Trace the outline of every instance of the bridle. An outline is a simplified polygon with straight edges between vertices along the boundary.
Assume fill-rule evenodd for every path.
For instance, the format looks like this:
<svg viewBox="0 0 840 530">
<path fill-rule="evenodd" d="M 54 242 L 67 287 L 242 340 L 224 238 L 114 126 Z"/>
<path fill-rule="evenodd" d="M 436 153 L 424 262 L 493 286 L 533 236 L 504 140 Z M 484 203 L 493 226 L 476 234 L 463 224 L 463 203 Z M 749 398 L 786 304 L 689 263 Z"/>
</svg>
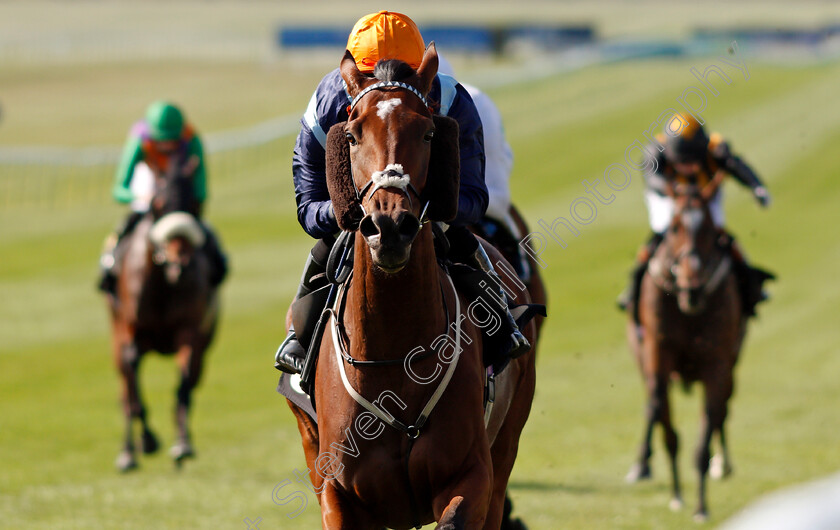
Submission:
<svg viewBox="0 0 840 530">
<path fill-rule="evenodd" d="M 420 200 L 421 195 L 410 181 L 407 175 L 400 174 L 399 183 L 395 183 L 393 179 L 384 179 L 378 183 L 374 177 L 360 189 L 356 188 L 355 183 L 353 185 L 356 192 L 356 196 L 364 215 L 368 215 L 362 205 L 363 201 L 371 198 L 378 190 L 388 188 L 398 188 L 406 195 L 411 208 L 412 204 L 411 195 L 407 192 L 411 192 Z M 369 86 L 358 93 L 347 107 L 348 118 L 361 99 L 366 95 L 376 90 L 382 90 L 392 88 L 404 89 L 418 97 L 431 114 L 432 110 L 426 97 L 416 88 L 406 83 L 395 81 L 380 81 Z M 426 200 L 419 217 L 422 226 L 429 222 L 426 216 L 430 201 Z M 391 166 L 387 166 L 383 171 L 377 173 L 381 174 L 387 174 Z"/>
<path fill-rule="evenodd" d="M 409 91 L 417 96 L 427 108 L 430 108 L 428 101 L 425 96 L 421 94 L 419 90 L 412 86 L 406 83 L 395 81 L 382 81 L 373 84 L 360 91 L 352 100 L 347 110 L 349 115 L 358 103 L 364 96 L 373 91 L 389 88 L 401 88 Z"/>
</svg>

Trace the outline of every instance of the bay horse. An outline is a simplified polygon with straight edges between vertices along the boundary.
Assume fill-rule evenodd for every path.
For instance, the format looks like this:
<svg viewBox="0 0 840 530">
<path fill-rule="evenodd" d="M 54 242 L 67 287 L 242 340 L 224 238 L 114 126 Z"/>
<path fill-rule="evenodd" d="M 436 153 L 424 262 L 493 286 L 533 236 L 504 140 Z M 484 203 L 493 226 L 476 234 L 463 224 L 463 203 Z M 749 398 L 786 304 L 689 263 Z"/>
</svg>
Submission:
<svg viewBox="0 0 840 530">
<path fill-rule="evenodd" d="M 139 386 L 139 367 L 142 356 L 151 349 L 164 354 L 176 354 L 180 381 L 177 391 L 175 414 L 177 438 L 169 453 L 178 468 L 186 458 L 194 456 L 188 425 L 191 395 L 201 376 L 204 355 L 213 338 L 219 313 L 217 289 L 210 284 L 211 262 L 202 248 L 206 234 L 199 220 L 200 205 L 194 197 L 192 171 L 195 160 L 176 165 L 169 173 L 155 174 L 155 191 L 149 210 L 122 244 L 125 249 L 118 254 L 116 296 L 107 296 L 111 316 L 114 359 L 122 379 L 122 404 L 125 421 L 125 432 L 123 445 L 115 464 L 121 472 L 137 468 L 133 430 L 134 421 L 139 420 L 142 428 L 141 447 L 145 454 L 155 453 L 159 447 L 158 438 L 150 428 Z"/>
<path fill-rule="evenodd" d="M 512 361 L 496 381 L 495 400 L 485 427 L 484 389 L 487 373 L 482 360 L 482 332 L 469 314 L 472 302 L 454 289 L 452 281 L 436 260 L 431 225 L 423 221 L 450 221 L 457 213 L 458 167 L 457 121 L 432 114 L 426 99 L 437 71 L 438 57 L 432 42 L 416 72 L 400 61 L 380 61 L 373 79 L 362 74 L 347 51 L 339 67 L 352 100 L 348 122 L 332 126 L 327 139 L 327 182 L 339 227 L 356 232 L 353 255 L 353 274 L 340 293 L 319 351 L 313 397 L 318 406 L 318 423 L 289 401 L 298 423 L 310 479 L 320 502 L 324 529 L 410 528 L 436 521 L 438 529 L 484 528 L 498 530 L 502 524 L 507 484 L 533 397 L 535 381 L 535 349 Z M 522 330 L 533 346 L 536 342 L 536 326 L 532 321 Z M 503 257 L 490 246 L 485 248 L 495 263 Z M 528 293 L 515 290 L 519 304 L 529 300 Z"/>
<path fill-rule="evenodd" d="M 641 370 L 647 394 L 646 423 L 637 462 L 626 476 L 629 483 L 650 477 L 651 438 L 655 424 L 660 422 L 664 431 L 664 441 L 670 458 L 672 482 L 671 508 L 675 510 L 683 507 L 677 465 L 678 436 L 671 422 L 669 400 L 669 381 L 679 378 L 686 390 L 695 382 L 703 383 L 704 393 L 701 433 L 694 460 L 699 477 L 698 504 L 694 517 L 699 521 L 707 520 L 706 482 L 710 466 L 710 446 L 713 435 L 718 434 L 723 454 L 722 460 L 715 459 L 715 478 L 729 475 L 732 469 L 726 444 L 724 425 L 734 385 L 733 373 L 746 331 L 746 321 L 730 251 L 718 242 L 722 232 L 713 223 L 708 204 L 722 182 L 723 173 L 719 173 L 705 188 L 689 185 L 670 187 L 669 192 L 675 202 L 673 219 L 642 280 L 639 298 L 639 326 L 631 316 L 627 328 L 628 340 Z"/>
</svg>

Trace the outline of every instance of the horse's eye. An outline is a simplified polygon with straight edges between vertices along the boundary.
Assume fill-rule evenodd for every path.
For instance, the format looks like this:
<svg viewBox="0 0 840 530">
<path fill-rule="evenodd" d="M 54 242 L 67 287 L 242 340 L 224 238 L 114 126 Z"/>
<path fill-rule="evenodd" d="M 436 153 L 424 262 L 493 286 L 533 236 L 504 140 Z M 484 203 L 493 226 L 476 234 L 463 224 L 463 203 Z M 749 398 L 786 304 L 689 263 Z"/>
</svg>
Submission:
<svg viewBox="0 0 840 530">
<path fill-rule="evenodd" d="M 357 141 L 353 134 L 351 132 L 347 132 L 346 131 L 345 136 L 347 140 L 350 145 L 357 145 Z"/>
<path fill-rule="evenodd" d="M 434 130 L 430 130 L 432 131 L 428 131 L 424 136 L 424 142 L 428 143 L 432 142 L 431 141 L 434 136 Z"/>
</svg>

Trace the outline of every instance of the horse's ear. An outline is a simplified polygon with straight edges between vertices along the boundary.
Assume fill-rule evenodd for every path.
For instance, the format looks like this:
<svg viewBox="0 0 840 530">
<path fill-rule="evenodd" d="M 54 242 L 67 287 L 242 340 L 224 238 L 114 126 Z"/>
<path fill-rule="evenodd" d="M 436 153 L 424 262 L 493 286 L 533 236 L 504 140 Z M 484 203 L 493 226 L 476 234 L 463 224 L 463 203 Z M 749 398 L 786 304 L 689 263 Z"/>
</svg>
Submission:
<svg viewBox="0 0 840 530">
<path fill-rule="evenodd" d="M 339 67 L 340 72 L 343 79 L 347 85 L 349 95 L 353 98 L 361 91 L 365 82 L 369 80 L 358 68 L 354 59 L 350 51 L 346 50 Z"/>
<path fill-rule="evenodd" d="M 431 89 L 433 81 L 438 71 L 439 61 L 434 40 L 427 47 L 420 65 L 417 70 L 417 74 L 419 83 L 418 87 L 423 95 L 428 95 Z"/>
<path fill-rule="evenodd" d="M 429 165 L 426 184 L 423 193 L 423 199 L 429 201 L 427 213 L 429 218 L 434 221 L 448 222 L 456 217 L 458 210 L 458 197 L 460 176 L 459 129 L 457 120 L 436 114 L 433 118 L 435 125 L 435 133 L 432 140 Z"/>
<path fill-rule="evenodd" d="M 341 122 L 332 126 L 327 134 L 326 149 L 326 182 L 338 225 L 343 230 L 355 230 L 363 216 L 361 205 L 358 199 L 351 169 L 349 144 L 345 136 L 345 128 L 346 122 Z"/>
</svg>

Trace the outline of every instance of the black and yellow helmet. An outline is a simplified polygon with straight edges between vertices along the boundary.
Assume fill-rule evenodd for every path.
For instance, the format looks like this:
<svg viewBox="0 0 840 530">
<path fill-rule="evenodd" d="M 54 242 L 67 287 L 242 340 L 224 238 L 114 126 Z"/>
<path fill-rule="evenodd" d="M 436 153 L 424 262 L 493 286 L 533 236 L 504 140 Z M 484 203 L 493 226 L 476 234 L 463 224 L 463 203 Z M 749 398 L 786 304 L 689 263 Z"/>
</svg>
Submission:
<svg viewBox="0 0 840 530">
<path fill-rule="evenodd" d="M 665 158 L 672 163 L 685 163 L 700 162 L 705 159 L 708 150 L 709 138 L 702 126 L 692 114 L 682 113 L 674 116 L 666 125 L 666 129 Z M 679 126 L 678 134 L 673 135 L 677 130 Z"/>
</svg>

